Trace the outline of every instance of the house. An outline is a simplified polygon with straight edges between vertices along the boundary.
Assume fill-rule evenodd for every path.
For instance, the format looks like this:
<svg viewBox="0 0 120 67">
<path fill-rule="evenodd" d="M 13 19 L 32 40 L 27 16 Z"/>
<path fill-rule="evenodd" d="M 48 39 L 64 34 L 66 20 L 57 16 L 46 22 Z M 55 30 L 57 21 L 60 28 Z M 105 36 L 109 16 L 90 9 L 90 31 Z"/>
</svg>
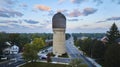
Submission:
<svg viewBox="0 0 120 67">
<path fill-rule="evenodd" d="M 10 46 L 4 49 L 3 52 L 5 54 L 18 54 L 19 50 L 19 47 L 15 45 L 11 46 Z"/>
<path fill-rule="evenodd" d="M 10 53 L 10 47 L 8 47 L 4 49 L 3 52 L 5 55 L 11 54 Z"/>
<path fill-rule="evenodd" d="M 19 47 L 15 45 L 11 46 L 10 50 L 10 54 L 18 54 L 19 51 Z"/>
<path fill-rule="evenodd" d="M 108 42 L 108 40 L 107 36 L 103 36 L 105 37 L 101 38 L 101 41 L 104 43 Z"/>
</svg>

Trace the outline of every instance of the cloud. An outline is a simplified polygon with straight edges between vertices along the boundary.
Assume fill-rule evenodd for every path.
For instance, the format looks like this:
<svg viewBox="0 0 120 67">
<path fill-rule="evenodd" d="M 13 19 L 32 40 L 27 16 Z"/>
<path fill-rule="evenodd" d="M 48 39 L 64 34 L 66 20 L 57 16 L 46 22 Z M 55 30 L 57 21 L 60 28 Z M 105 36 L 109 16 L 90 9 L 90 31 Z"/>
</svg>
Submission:
<svg viewBox="0 0 120 67">
<path fill-rule="evenodd" d="M 0 12 L 0 17 L 8 17 L 9 19 L 10 16 L 6 14 Z"/>
<path fill-rule="evenodd" d="M 79 4 L 87 0 L 70 0 L 72 3 Z"/>
<path fill-rule="evenodd" d="M 111 0 L 113 2 L 117 2 L 115 3 L 120 4 L 120 0 Z"/>
<path fill-rule="evenodd" d="M 104 20 L 95 22 L 98 23 L 110 21 L 119 21 L 120 19 L 120 17 L 111 17 Z"/>
<path fill-rule="evenodd" d="M 60 4 L 64 2 L 66 0 L 58 0 L 58 4 Z"/>
<path fill-rule="evenodd" d="M 96 3 L 96 5 L 99 5 L 103 3 L 103 1 L 101 0 L 94 0 L 92 1 Z"/>
<path fill-rule="evenodd" d="M 83 25 L 83 27 L 87 27 L 91 25 L 84 24 L 86 25 Z"/>
<path fill-rule="evenodd" d="M 117 20 L 115 21 L 120 20 L 120 17 L 113 17 L 105 19 L 108 21 L 112 21 Z"/>
<path fill-rule="evenodd" d="M 0 0 L 0 7 L 12 7 L 15 3 L 16 5 L 17 0 Z"/>
<path fill-rule="evenodd" d="M 35 5 L 35 8 L 40 10 L 43 11 L 50 11 L 52 9 L 48 6 L 43 5 L 37 4 L 39 5 Z"/>
<path fill-rule="evenodd" d="M 86 8 L 84 9 L 82 14 L 85 16 L 89 16 L 87 15 L 92 14 L 96 12 L 97 10 L 98 9 L 90 8 Z"/>
<path fill-rule="evenodd" d="M 17 16 L 20 17 L 24 15 L 20 12 L 10 9 L 0 8 L 0 17 L 15 17 Z"/>
<path fill-rule="evenodd" d="M 97 21 L 96 23 L 106 22 L 106 20 L 102 20 L 104 21 Z"/>
<path fill-rule="evenodd" d="M 24 8 L 29 6 L 25 3 L 20 4 L 19 6 Z"/>
<path fill-rule="evenodd" d="M 55 11 L 51 10 L 50 10 L 48 14 L 48 16 L 53 16 L 55 13 Z"/>
<path fill-rule="evenodd" d="M 3 20 L 1 21 L 0 19 L 0 23 L 6 23 L 4 24 L 9 23 L 18 23 L 20 21 L 12 20 Z"/>
<path fill-rule="evenodd" d="M 82 14 L 78 9 L 74 9 L 73 11 L 69 13 L 69 16 L 72 17 L 77 17 L 82 15 Z"/>
<path fill-rule="evenodd" d="M 68 13 L 68 16 L 73 17 L 86 16 L 91 15 L 89 14 L 94 14 L 97 10 L 98 9 L 90 8 L 85 8 L 82 13 L 81 11 L 80 13 L 79 9 L 74 9 L 72 12 Z"/>
<path fill-rule="evenodd" d="M 69 11 L 66 9 L 58 9 L 57 12 L 64 12 L 62 13 Z"/>
<path fill-rule="evenodd" d="M 40 22 L 32 20 L 27 20 L 25 19 L 24 21 L 31 24 L 36 24 Z"/>
<path fill-rule="evenodd" d="M 79 19 L 68 19 L 68 21 L 79 21 Z"/>
</svg>

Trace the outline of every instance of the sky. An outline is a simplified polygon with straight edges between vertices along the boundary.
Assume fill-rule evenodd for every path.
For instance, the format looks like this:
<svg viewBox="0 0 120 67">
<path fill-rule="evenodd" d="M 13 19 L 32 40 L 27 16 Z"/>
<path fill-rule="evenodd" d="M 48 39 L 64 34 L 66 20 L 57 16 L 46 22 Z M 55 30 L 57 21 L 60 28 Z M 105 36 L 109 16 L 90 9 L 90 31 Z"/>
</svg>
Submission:
<svg viewBox="0 0 120 67">
<path fill-rule="evenodd" d="M 64 14 L 67 19 L 66 24 L 67 22 L 66 31 L 68 33 L 106 33 L 114 22 L 115 22 L 119 29 L 120 31 L 120 0 L 0 0 L 0 30 L 1 32 L 16 33 L 51 33 L 53 32 L 52 27 L 52 18 L 55 13 L 60 12 L 63 14 Z"/>
</svg>

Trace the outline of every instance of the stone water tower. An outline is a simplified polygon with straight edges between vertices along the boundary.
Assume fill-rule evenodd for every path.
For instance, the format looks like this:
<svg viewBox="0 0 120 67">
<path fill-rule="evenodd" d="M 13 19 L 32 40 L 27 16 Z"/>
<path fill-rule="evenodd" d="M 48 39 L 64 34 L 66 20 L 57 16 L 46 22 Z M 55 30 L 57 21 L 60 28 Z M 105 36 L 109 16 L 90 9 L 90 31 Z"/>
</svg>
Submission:
<svg viewBox="0 0 120 67">
<path fill-rule="evenodd" d="M 66 52 L 65 39 L 66 41 L 65 37 L 66 23 L 66 17 L 61 13 L 59 12 L 55 14 L 52 19 L 52 23 L 53 33 L 53 54 L 61 56 L 60 55 L 67 53 Z"/>
</svg>

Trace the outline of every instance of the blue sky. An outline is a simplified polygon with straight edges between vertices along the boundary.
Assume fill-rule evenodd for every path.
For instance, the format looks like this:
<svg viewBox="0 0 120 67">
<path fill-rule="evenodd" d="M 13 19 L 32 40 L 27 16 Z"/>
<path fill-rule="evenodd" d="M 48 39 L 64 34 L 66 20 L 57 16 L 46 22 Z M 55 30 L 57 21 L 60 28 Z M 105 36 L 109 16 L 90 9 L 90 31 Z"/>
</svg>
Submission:
<svg viewBox="0 0 120 67">
<path fill-rule="evenodd" d="M 0 0 L 0 31 L 2 31 L 12 33 L 47 33 L 51 33 L 52 31 L 52 20 L 51 20 L 54 14 L 58 12 L 61 12 L 66 16 L 67 20 L 67 25 L 66 32 L 69 33 L 104 33 L 109 30 L 110 26 L 115 22 L 119 29 L 120 29 L 120 0 Z"/>
</svg>

